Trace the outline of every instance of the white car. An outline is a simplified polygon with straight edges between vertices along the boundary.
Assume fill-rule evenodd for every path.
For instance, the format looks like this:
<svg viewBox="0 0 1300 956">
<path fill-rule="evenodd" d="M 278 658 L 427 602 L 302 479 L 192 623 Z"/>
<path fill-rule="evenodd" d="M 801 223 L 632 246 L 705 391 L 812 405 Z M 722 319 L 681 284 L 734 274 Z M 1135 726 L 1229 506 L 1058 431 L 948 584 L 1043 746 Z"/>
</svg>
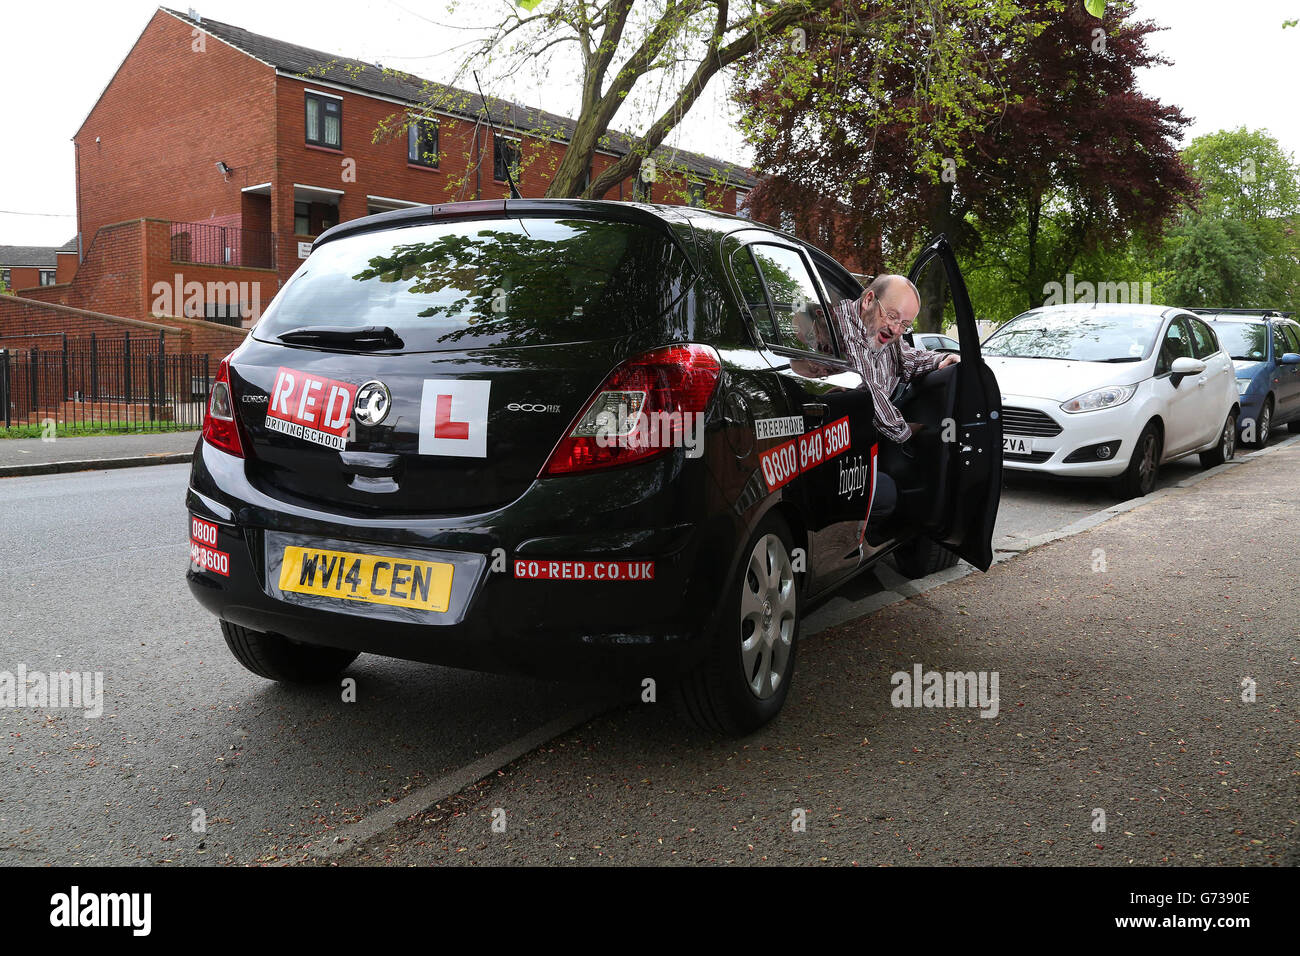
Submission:
<svg viewBox="0 0 1300 956">
<path fill-rule="evenodd" d="M 1155 485 L 1159 464 L 1197 452 L 1204 467 L 1212 467 L 1234 457 L 1239 406 L 1234 366 L 1209 323 L 1185 310 L 1163 306 L 1091 303 L 1042 307 L 1010 320 L 987 338 L 981 349 L 999 384 L 1003 405 L 1004 469 L 1073 477 L 1110 479 L 1117 493 L 1126 498 L 1147 494 Z"/>
</svg>

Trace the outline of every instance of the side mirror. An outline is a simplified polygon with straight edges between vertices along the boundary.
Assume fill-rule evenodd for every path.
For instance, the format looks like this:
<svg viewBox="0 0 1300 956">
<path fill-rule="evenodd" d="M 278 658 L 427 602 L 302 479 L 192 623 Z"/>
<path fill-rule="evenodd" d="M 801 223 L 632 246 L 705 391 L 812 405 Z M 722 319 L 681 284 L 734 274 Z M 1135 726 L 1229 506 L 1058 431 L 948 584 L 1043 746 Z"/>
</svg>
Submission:
<svg viewBox="0 0 1300 956">
<path fill-rule="evenodd" d="M 1300 354 L 1289 352 L 1284 354 L 1283 354 L 1279 360 L 1279 364 L 1284 365 L 1300 365 Z"/>
<path fill-rule="evenodd" d="M 1207 367 L 1205 362 L 1192 358 L 1184 356 L 1175 359 L 1170 368 L 1172 386 L 1177 387 L 1183 378 L 1190 375 L 1196 375 L 1205 371 Z"/>
</svg>

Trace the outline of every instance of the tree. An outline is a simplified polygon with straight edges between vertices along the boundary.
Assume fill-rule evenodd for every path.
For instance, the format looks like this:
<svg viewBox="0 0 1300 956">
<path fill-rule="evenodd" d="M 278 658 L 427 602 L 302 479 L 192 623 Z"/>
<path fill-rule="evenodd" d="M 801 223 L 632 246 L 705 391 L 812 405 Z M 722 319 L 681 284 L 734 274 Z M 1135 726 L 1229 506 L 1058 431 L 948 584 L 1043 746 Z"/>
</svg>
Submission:
<svg viewBox="0 0 1300 956">
<path fill-rule="evenodd" d="M 910 56 L 916 36 L 930 36 L 929 82 L 917 87 L 905 108 L 915 118 L 932 105 L 929 121 L 940 141 L 966 122 L 961 106 L 992 95 L 980 79 L 984 72 L 978 46 L 966 32 L 951 29 L 952 20 L 973 17 L 972 11 L 989 8 L 982 18 L 991 28 L 1005 30 L 1017 5 L 1011 0 L 928 0 L 904 5 L 882 0 L 753 0 L 742 8 L 726 0 L 540 0 L 526 4 L 505 3 L 503 12 L 491 16 L 445 86 L 424 83 L 422 98 L 428 109 L 464 108 L 466 98 L 454 88 L 469 86 L 472 71 L 480 70 L 490 79 L 510 75 L 529 65 L 551 70 L 559 50 L 576 49 L 581 95 L 571 134 L 540 118 L 528 132 L 541 139 L 565 133 L 567 148 L 553 171 L 547 195 L 597 198 L 637 172 L 700 98 L 713 77 L 760 53 L 796 90 L 818 71 L 835 68 L 833 50 L 851 41 L 869 45 L 876 57 L 894 62 Z M 623 141 L 622 158 L 587 182 L 596 148 L 609 148 L 617 136 L 616 123 L 639 129 Z M 839 87 L 830 108 L 879 114 L 891 103 L 866 103 L 858 89 Z M 404 116 L 376 131 L 383 136 L 406 128 Z M 451 12 L 463 12 L 463 5 L 452 3 Z"/>
<path fill-rule="evenodd" d="M 1019 35 L 983 31 L 974 17 L 960 24 L 980 46 L 982 57 L 999 65 L 990 78 L 1005 89 L 1002 107 L 965 128 L 957 149 L 936 164 L 933 143 L 904 125 L 858 123 L 852 115 L 836 126 L 826 122 L 806 131 L 804 101 L 786 105 L 787 121 L 755 144 L 761 170 L 773 174 L 750 197 L 756 209 L 791 208 L 812 221 L 825 212 L 827 183 L 849 183 L 844 203 L 860 221 L 851 241 L 875 252 L 868 272 L 884 267 L 884 257 L 902 257 L 930 232 L 945 231 L 973 271 L 1015 291 L 1003 301 L 1017 303 L 1013 312 L 1042 303 L 1048 285 L 1104 249 L 1120 249 L 1134 236 L 1155 237 L 1195 190 L 1175 145 L 1187 120 L 1178 109 L 1143 96 L 1137 88 L 1137 71 L 1160 60 L 1145 44 L 1155 24 L 1126 20 L 1132 4 L 1110 4 L 1100 24 L 1078 4 L 1064 6 L 1050 0 L 1025 0 Z M 944 305 L 938 288 L 926 298 L 918 328 L 937 328 Z M 905 99 L 914 80 L 905 67 L 886 75 L 893 99 Z M 771 85 L 759 91 L 762 98 L 775 95 Z"/>
<path fill-rule="evenodd" d="M 1169 287 L 1170 301 L 1189 307 L 1285 308 L 1295 304 L 1300 295 L 1300 167 L 1267 132 L 1236 128 L 1196 137 L 1182 155 L 1199 183 L 1200 199 L 1195 210 L 1189 210 L 1165 240 L 1163 262 L 1172 275 Z"/>
</svg>

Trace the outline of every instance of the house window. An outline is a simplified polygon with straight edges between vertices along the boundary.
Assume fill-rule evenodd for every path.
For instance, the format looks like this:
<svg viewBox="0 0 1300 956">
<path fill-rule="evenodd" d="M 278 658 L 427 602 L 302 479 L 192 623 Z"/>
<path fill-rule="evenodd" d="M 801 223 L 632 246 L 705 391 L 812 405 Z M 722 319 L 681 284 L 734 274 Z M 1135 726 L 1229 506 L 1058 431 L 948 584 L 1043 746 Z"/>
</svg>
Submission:
<svg viewBox="0 0 1300 956">
<path fill-rule="evenodd" d="M 689 185 L 688 190 L 689 196 L 688 205 L 695 207 L 702 207 L 705 203 L 705 185 L 703 182 L 693 181 Z"/>
<path fill-rule="evenodd" d="M 239 303 L 221 302 L 204 302 L 204 318 L 208 321 L 232 327 L 241 327 L 243 318 L 242 307 Z"/>
<path fill-rule="evenodd" d="M 295 202 L 294 207 L 294 232 L 298 235 L 311 235 L 310 224 L 310 204 L 306 202 Z"/>
<path fill-rule="evenodd" d="M 3 282 L 7 286 L 11 283 L 11 273 L 9 269 L 2 269 L 0 272 L 0 282 Z"/>
<path fill-rule="evenodd" d="M 408 128 L 408 163 L 433 168 L 438 168 L 438 140 L 439 128 L 436 120 L 422 119 L 412 119 Z"/>
<path fill-rule="evenodd" d="M 305 93 L 306 124 L 306 143 L 313 145 L 341 149 L 341 113 L 342 101 L 316 93 L 309 92 Z"/>
<path fill-rule="evenodd" d="M 49 286 L 55 284 L 56 273 L 55 270 L 43 270 L 39 270 L 39 284 L 42 286 Z"/>
<path fill-rule="evenodd" d="M 520 154 L 519 141 L 508 139 L 500 135 L 494 135 L 494 180 L 501 182 L 507 182 L 507 170 L 518 182 L 518 174 L 520 162 Z"/>
<path fill-rule="evenodd" d="M 737 190 L 736 191 L 736 214 L 745 218 L 751 218 L 749 207 L 749 190 Z"/>
</svg>

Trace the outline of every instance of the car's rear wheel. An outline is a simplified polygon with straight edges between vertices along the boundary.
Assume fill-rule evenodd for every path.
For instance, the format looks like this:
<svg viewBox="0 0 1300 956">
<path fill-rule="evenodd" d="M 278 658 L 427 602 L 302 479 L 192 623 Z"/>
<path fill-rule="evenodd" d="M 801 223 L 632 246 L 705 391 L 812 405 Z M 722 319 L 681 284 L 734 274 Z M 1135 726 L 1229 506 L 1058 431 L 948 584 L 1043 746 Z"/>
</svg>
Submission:
<svg viewBox="0 0 1300 956">
<path fill-rule="evenodd" d="M 1262 448 L 1266 446 L 1271 435 L 1273 412 L 1273 402 L 1271 396 L 1265 400 L 1255 425 L 1254 440 L 1246 443 L 1255 448 Z"/>
<path fill-rule="evenodd" d="M 1124 472 L 1113 481 L 1113 487 L 1117 496 L 1124 500 L 1144 496 L 1154 489 L 1158 477 L 1161 452 L 1161 440 L 1159 428 L 1154 421 L 1148 423 L 1139 435 L 1128 465 Z"/>
<path fill-rule="evenodd" d="M 892 552 L 892 557 L 896 566 L 901 574 L 910 579 L 918 579 L 954 566 L 960 560 L 953 552 L 924 537 L 918 537 Z"/>
<path fill-rule="evenodd" d="M 261 677 L 287 683 L 317 683 L 336 677 L 359 655 L 357 651 L 297 643 L 279 635 L 256 631 L 221 620 L 222 633 L 231 652 L 245 668 Z"/>
<path fill-rule="evenodd" d="M 1235 413 L 1230 412 L 1221 431 L 1218 443 L 1212 450 L 1200 453 L 1200 461 L 1203 467 L 1210 468 L 1223 464 L 1234 457 L 1236 444 L 1236 417 Z"/>
<path fill-rule="evenodd" d="M 1289 431 L 1292 433 L 1300 433 L 1300 417 L 1291 421 L 1288 425 Z"/>
<path fill-rule="evenodd" d="M 754 732 L 778 714 L 787 698 L 795 664 L 795 653 L 800 617 L 799 581 L 791 562 L 792 536 L 783 518 L 772 514 L 762 521 L 746 545 L 736 579 L 732 582 L 722 621 L 697 669 L 681 678 L 676 685 L 678 708 L 687 721 L 710 732 L 739 736 Z"/>
</svg>

